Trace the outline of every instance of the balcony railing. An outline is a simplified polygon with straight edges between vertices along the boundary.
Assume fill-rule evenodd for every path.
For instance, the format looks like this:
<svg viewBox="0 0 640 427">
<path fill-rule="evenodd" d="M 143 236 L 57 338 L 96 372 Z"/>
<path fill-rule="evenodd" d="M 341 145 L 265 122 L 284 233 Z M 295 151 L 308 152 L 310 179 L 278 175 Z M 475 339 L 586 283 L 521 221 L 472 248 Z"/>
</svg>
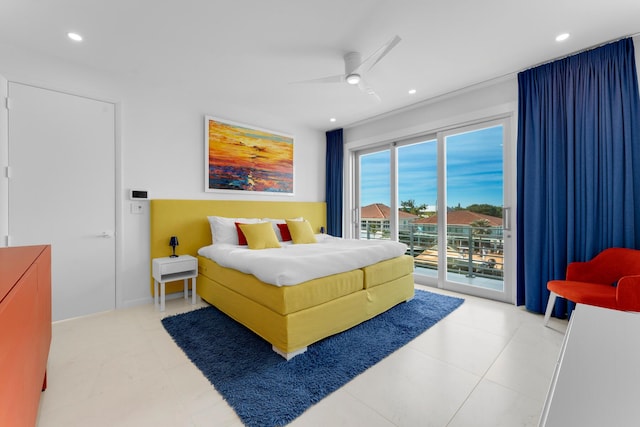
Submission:
<svg viewBox="0 0 640 427">
<path fill-rule="evenodd" d="M 482 277 L 499 280 L 503 279 L 504 256 L 503 251 L 504 244 L 502 227 L 482 227 L 451 225 L 447 227 L 447 249 L 446 253 L 447 261 L 447 271 L 466 275 L 468 277 Z M 438 239 L 437 226 L 432 224 L 408 224 L 399 226 L 399 241 L 408 245 L 407 253 L 414 258 L 416 267 L 431 269 L 438 269 Z M 362 239 L 389 239 L 391 234 L 377 223 L 363 223 L 361 233 Z"/>
</svg>

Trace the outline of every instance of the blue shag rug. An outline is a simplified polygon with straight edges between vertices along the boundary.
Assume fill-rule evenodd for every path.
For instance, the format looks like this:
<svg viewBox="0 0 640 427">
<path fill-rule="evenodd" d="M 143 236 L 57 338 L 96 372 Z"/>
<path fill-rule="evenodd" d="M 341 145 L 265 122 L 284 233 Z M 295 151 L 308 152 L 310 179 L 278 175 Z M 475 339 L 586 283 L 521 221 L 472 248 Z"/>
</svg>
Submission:
<svg viewBox="0 0 640 427">
<path fill-rule="evenodd" d="M 460 306 L 465 300 L 416 289 L 414 299 L 406 303 L 402 303 L 368 321 L 309 346 L 306 352 L 287 361 L 273 351 L 270 344 L 214 307 L 208 307 L 162 319 L 162 323 L 174 340 L 220 393 L 247 426 L 283 426 L 291 422 L 311 406 L 416 337 Z"/>
</svg>

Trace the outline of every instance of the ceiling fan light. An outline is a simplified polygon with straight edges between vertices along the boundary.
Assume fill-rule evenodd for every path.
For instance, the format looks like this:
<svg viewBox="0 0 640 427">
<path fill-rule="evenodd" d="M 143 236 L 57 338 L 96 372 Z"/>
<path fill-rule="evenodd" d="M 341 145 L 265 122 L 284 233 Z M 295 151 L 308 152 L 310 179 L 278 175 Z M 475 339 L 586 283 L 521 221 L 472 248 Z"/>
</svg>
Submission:
<svg viewBox="0 0 640 427">
<path fill-rule="evenodd" d="M 346 76 L 346 82 L 351 85 L 355 85 L 359 83 L 361 79 L 361 76 L 358 74 L 354 73 Z"/>
</svg>

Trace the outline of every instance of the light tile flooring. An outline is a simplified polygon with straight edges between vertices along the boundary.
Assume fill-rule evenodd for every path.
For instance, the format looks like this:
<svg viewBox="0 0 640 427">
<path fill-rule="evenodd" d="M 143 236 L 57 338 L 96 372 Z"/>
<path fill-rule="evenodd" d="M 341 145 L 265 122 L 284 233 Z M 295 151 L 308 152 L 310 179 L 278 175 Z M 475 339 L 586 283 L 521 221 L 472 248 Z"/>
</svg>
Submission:
<svg viewBox="0 0 640 427">
<path fill-rule="evenodd" d="M 305 412 L 290 426 L 533 426 L 537 424 L 567 325 L 566 321 L 552 319 L 549 329 L 542 326 L 542 317 L 507 304 L 466 296 L 465 303 L 445 319 Z M 167 300 L 167 311 L 161 314 L 148 305 L 95 315 L 54 324 L 52 344 L 48 368 L 48 389 L 41 395 L 38 427 L 113 426 L 242 426 L 240 420 L 199 371 L 173 342 L 160 323 L 162 317 L 195 308 L 182 299 Z"/>
</svg>

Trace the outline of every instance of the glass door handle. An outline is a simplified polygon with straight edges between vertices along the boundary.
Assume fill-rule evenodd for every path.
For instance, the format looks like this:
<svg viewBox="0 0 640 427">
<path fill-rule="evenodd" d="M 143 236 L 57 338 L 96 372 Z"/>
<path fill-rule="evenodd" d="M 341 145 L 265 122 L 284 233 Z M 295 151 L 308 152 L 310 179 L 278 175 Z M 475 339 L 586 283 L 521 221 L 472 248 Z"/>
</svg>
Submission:
<svg viewBox="0 0 640 427">
<path fill-rule="evenodd" d="M 509 207 L 503 207 L 503 230 L 506 231 L 511 231 L 511 217 L 510 219 L 511 212 L 511 208 Z"/>
</svg>

